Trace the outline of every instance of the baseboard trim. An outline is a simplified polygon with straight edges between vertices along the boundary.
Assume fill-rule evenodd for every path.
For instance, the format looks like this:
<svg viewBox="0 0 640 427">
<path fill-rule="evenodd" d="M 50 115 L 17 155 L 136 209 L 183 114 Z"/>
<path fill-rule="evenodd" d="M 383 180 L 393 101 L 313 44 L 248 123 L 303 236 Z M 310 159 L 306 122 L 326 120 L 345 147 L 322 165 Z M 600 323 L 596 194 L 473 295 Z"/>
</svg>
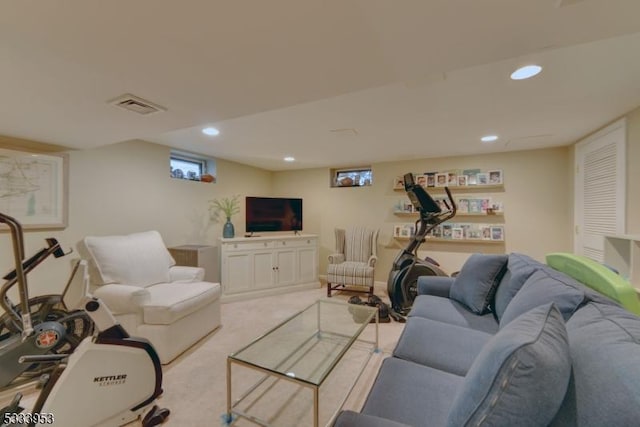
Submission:
<svg viewBox="0 0 640 427">
<path fill-rule="evenodd" d="M 288 293 L 297 291 L 315 289 L 321 287 L 321 282 L 318 281 L 290 286 L 285 286 L 260 290 L 249 291 L 230 294 L 223 294 L 220 298 L 220 303 L 225 303 L 245 300 Z"/>
</svg>

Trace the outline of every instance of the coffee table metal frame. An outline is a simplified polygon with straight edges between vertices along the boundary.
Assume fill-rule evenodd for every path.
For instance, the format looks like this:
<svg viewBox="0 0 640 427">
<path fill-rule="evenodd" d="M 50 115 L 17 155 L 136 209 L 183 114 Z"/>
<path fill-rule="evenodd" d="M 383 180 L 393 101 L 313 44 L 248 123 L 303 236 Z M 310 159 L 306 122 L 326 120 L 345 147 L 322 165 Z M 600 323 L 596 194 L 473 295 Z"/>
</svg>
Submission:
<svg viewBox="0 0 640 427">
<path fill-rule="evenodd" d="M 324 381 L 356 341 L 374 345 L 356 378 L 329 422 L 331 424 L 353 389 L 373 353 L 378 352 L 379 329 L 379 317 L 377 308 L 368 306 L 348 304 L 344 302 L 326 299 L 321 299 L 293 315 L 237 351 L 227 357 L 227 411 L 224 416 L 227 425 L 231 425 L 238 417 L 246 419 L 263 426 L 269 426 L 268 422 L 245 412 L 236 407 L 270 377 L 291 382 L 311 389 L 313 394 L 313 427 L 319 427 L 319 390 Z M 329 334 L 347 339 L 340 351 L 334 357 L 329 366 L 316 381 L 298 377 L 282 368 L 289 359 L 299 350 L 315 338 L 320 339 L 324 331 L 321 328 L 321 304 L 333 304 L 343 306 L 345 310 L 357 311 L 355 315 L 359 317 L 356 323 L 361 324 L 351 335 L 336 334 L 334 331 Z M 262 341 L 267 340 L 283 327 L 314 308 L 317 307 L 317 325 L 313 335 L 309 337 L 292 352 L 275 366 L 271 367 L 260 366 L 260 362 L 243 360 L 241 356 L 242 352 Z M 236 401 L 232 403 L 232 364 L 249 368 L 265 374 L 260 380 L 239 397 Z M 359 336 L 373 318 L 375 321 L 375 341 L 360 340 Z M 273 345 L 277 345 L 277 341 L 273 341 Z"/>
</svg>

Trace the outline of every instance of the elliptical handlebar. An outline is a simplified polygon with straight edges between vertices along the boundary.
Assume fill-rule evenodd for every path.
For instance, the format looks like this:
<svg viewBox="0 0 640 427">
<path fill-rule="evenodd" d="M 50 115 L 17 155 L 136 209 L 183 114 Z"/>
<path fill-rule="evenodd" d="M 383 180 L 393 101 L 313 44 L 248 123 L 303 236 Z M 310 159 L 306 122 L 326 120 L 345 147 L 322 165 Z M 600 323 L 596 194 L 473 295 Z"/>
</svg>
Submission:
<svg viewBox="0 0 640 427">
<path fill-rule="evenodd" d="M 450 207 L 446 200 L 445 199 L 445 203 L 446 205 L 449 210 L 445 213 L 445 217 L 441 222 L 447 221 L 447 220 L 452 218 L 456 215 L 457 211 L 457 206 L 454 199 L 453 198 L 449 188 L 450 187 L 444 187 L 448 199 L 451 204 L 451 206 Z"/>
<path fill-rule="evenodd" d="M 15 270 L 15 280 L 17 281 L 20 298 L 22 329 L 22 338 L 24 339 L 34 333 L 29 307 L 29 303 L 28 288 L 22 262 L 25 256 L 24 251 L 23 230 L 21 224 L 14 218 L 6 214 L 0 213 L 0 223 L 5 223 L 9 228 L 11 233 L 14 256 Z M 5 295 L 2 295 L 2 303 L 4 307 L 6 300 Z M 3 286 L 3 290 L 5 290 L 6 286 Z M 8 313 L 13 310 L 7 310 Z"/>
<path fill-rule="evenodd" d="M 11 233 L 14 257 L 14 262 L 15 268 L 2 278 L 6 281 L 0 289 L 0 305 L 4 310 L 8 314 L 13 318 L 14 323 L 18 322 L 22 323 L 22 335 L 23 339 L 33 334 L 34 330 L 30 312 L 29 302 L 28 285 L 26 275 L 46 259 L 49 255 L 53 254 L 57 258 L 66 255 L 73 250 L 65 253 L 58 242 L 55 238 L 47 238 L 46 240 L 48 247 L 42 249 L 25 261 L 24 233 L 21 224 L 14 218 L 6 214 L 0 212 L 0 222 L 7 225 Z M 20 301 L 20 314 L 17 313 L 7 296 L 9 289 L 13 287 L 17 282 Z"/>
</svg>

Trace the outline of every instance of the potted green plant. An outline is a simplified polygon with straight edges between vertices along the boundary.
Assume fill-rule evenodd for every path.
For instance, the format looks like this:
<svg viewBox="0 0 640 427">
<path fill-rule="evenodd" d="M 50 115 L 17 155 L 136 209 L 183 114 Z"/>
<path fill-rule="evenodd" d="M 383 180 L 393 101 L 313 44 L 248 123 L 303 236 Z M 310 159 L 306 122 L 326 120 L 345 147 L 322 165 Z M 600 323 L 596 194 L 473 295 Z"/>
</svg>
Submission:
<svg viewBox="0 0 640 427">
<path fill-rule="evenodd" d="M 234 226 L 231 222 L 231 217 L 235 214 L 239 213 L 240 209 L 240 195 L 233 195 L 235 196 L 215 199 L 209 201 L 210 205 L 209 208 L 211 216 L 213 220 L 218 220 L 222 213 L 226 218 L 226 221 L 223 227 L 223 238 L 233 238 L 235 234 Z"/>
</svg>

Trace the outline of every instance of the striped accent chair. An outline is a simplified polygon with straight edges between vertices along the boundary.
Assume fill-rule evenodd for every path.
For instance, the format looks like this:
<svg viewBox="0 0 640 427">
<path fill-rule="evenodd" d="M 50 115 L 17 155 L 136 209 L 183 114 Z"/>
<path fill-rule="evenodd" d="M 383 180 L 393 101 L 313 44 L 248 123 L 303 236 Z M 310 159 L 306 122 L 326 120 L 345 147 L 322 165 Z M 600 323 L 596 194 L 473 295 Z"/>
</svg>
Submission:
<svg viewBox="0 0 640 427">
<path fill-rule="evenodd" d="M 329 261 L 327 277 L 327 296 L 331 298 L 331 291 L 340 290 L 346 287 L 359 289 L 350 289 L 357 292 L 362 292 L 373 295 L 374 289 L 374 271 L 377 258 L 377 242 L 379 230 L 358 227 L 347 229 L 335 229 L 336 253 L 329 255 Z"/>
</svg>

